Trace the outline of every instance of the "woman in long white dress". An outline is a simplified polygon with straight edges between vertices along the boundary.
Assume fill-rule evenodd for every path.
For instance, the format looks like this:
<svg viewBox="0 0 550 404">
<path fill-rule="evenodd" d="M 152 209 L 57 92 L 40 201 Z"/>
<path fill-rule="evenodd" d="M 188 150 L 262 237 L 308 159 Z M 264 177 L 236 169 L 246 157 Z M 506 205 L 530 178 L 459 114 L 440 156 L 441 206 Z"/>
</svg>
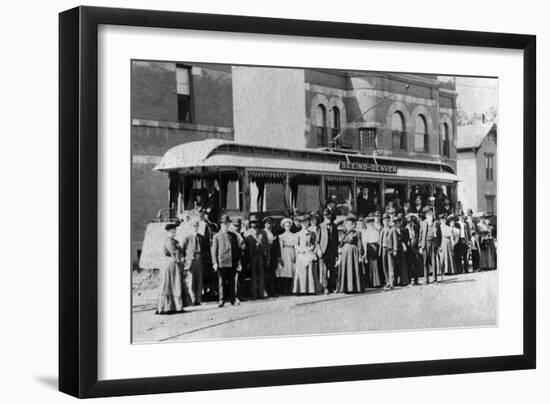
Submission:
<svg viewBox="0 0 550 404">
<path fill-rule="evenodd" d="M 440 260 L 440 270 L 441 274 L 451 274 L 455 273 L 455 269 L 453 255 L 453 244 L 454 240 L 453 231 L 451 227 L 447 223 L 447 214 L 443 213 L 439 216 L 441 236 L 441 245 L 439 254 Z"/>
<path fill-rule="evenodd" d="M 278 236 L 280 247 L 281 256 L 280 261 L 276 271 L 276 274 L 279 286 L 279 292 L 284 295 L 289 295 L 292 289 L 294 274 L 295 276 L 296 254 L 295 248 L 297 243 L 297 235 L 291 231 L 293 221 L 289 218 L 284 218 L 281 222 L 281 226 L 284 230 L 284 232 Z"/>
<path fill-rule="evenodd" d="M 372 216 L 368 216 L 364 221 L 364 227 L 361 233 L 361 239 L 363 246 L 363 259 L 366 275 L 367 273 L 367 284 L 371 287 L 379 287 L 383 285 L 379 270 L 378 257 L 379 248 L 380 228 L 379 220 Z"/>
<path fill-rule="evenodd" d="M 292 292 L 295 294 L 315 294 L 318 289 L 314 273 L 314 267 L 317 256 L 315 252 L 316 246 L 316 239 L 315 232 L 309 231 L 309 217 L 306 215 L 297 217 L 302 229 L 296 234 L 297 238 L 296 251 L 296 268 L 295 272 Z"/>
</svg>

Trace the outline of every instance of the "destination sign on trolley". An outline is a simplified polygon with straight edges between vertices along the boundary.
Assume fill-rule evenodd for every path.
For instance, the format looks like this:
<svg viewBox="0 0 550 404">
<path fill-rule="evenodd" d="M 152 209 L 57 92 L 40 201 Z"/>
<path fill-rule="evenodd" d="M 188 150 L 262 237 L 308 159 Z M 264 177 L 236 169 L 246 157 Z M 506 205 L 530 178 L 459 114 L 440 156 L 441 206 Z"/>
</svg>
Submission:
<svg viewBox="0 0 550 404">
<path fill-rule="evenodd" d="M 372 172 L 392 174 L 397 174 L 397 167 L 392 165 L 380 165 L 371 163 L 351 162 L 343 161 L 339 161 L 339 168 L 343 170 L 359 171 L 368 172 Z"/>
</svg>

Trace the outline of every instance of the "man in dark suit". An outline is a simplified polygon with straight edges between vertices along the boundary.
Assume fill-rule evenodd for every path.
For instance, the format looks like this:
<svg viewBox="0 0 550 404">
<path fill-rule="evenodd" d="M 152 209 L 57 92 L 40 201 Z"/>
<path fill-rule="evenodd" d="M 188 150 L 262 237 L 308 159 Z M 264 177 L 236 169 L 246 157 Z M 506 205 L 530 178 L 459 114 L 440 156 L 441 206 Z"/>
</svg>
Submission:
<svg viewBox="0 0 550 404">
<path fill-rule="evenodd" d="M 458 265 L 458 273 L 469 273 L 469 251 L 471 243 L 472 234 L 471 233 L 471 229 L 469 225 L 466 221 L 466 217 L 462 214 L 458 219 L 456 226 L 459 231 L 459 239 L 455 247 L 456 261 Z"/>
<path fill-rule="evenodd" d="M 361 194 L 357 197 L 357 201 L 356 206 L 358 216 L 366 217 L 375 210 L 373 203 L 369 195 L 369 191 L 368 187 L 364 186 L 361 189 Z"/>
<path fill-rule="evenodd" d="M 231 221 L 228 215 L 223 215 L 220 221 L 220 231 L 214 235 L 212 241 L 211 254 L 213 266 L 213 270 L 218 273 L 219 289 L 219 307 L 223 307 L 226 301 L 229 300 L 231 304 L 235 304 L 235 271 L 241 271 L 241 251 L 236 234 L 229 229 Z"/>
<path fill-rule="evenodd" d="M 416 219 L 416 215 L 410 214 L 405 216 L 406 224 L 402 232 L 403 236 L 403 240 L 407 248 L 406 254 L 408 263 L 409 277 L 411 281 L 411 284 L 418 285 L 418 280 L 422 273 L 422 258 L 419 252 L 419 239 L 420 227 Z"/>
<path fill-rule="evenodd" d="M 433 273 L 434 278 L 434 282 L 438 282 L 439 262 L 439 251 L 441 244 L 441 233 L 439 223 L 438 221 L 434 220 L 434 211 L 429 205 L 425 209 L 425 213 L 426 217 L 420 226 L 419 251 L 423 258 L 424 276 L 424 284 L 428 284 L 429 280 L 430 268 Z M 441 274 L 441 279 L 443 279 L 443 274 Z"/>
<path fill-rule="evenodd" d="M 320 225 L 320 248 L 321 256 L 319 261 L 320 271 L 320 281 L 325 293 L 331 293 L 336 290 L 336 285 L 337 275 L 335 269 L 335 265 L 338 254 L 338 230 L 332 219 L 332 214 L 329 209 L 325 208 L 323 215 L 324 220 Z"/>
<path fill-rule="evenodd" d="M 193 291 L 192 296 L 194 305 L 200 305 L 202 300 L 203 286 L 204 270 L 209 260 L 209 256 L 210 252 L 206 241 L 203 235 L 198 232 L 200 222 L 198 217 L 194 217 L 191 221 L 192 231 L 185 236 L 182 243 L 182 250 L 184 254 L 184 271 L 188 271 L 189 289 Z"/>
<path fill-rule="evenodd" d="M 213 223 L 216 223 L 218 219 L 220 204 L 219 205 L 220 199 L 219 192 L 214 186 L 213 181 L 207 181 L 206 186 L 206 195 L 205 200 L 202 207 L 204 212 L 208 215 L 209 220 Z"/>
</svg>

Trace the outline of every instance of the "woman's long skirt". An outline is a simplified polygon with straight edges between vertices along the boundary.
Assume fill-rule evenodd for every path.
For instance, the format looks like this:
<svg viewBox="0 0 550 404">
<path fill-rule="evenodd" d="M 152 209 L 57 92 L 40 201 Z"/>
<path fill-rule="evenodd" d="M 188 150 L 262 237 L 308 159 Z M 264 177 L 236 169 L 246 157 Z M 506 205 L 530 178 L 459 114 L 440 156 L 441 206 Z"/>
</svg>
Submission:
<svg viewBox="0 0 550 404">
<path fill-rule="evenodd" d="M 277 266 L 276 275 L 279 278 L 293 278 L 295 273 L 296 257 L 295 249 L 292 247 L 288 247 L 284 246 L 281 251 L 281 255 L 282 265 Z"/>
<path fill-rule="evenodd" d="M 481 243 L 480 250 L 480 258 L 479 265 L 481 270 L 485 270 L 496 269 L 496 249 L 495 244 L 493 239 L 487 239 Z"/>
<path fill-rule="evenodd" d="M 395 274 L 395 280 L 398 285 L 405 286 L 410 283 L 409 276 L 409 264 L 407 259 L 408 255 L 405 251 L 399 251 L 396 260 L 397 266 L 397 270 Z"/>
<path fill-rule="evenodd" d="M 338 286 L 338 292 L 349 293 L 358 293 L 364 291 L 364 279 L 360 257 L 359 250 L 356 245 L 349 244 L 345 244 L 342 248 Z"/>
<path fill-rule="evenodd" d="M 297 294 L 315 294 L 318 289 L 316 282 L 316 280 L 314 268 L 315 264 L 312 253 L 303 253 L 297 254 L 295 270 L 292 293 Z"/>
<path fill-rule="evenodd" d="M 184 273 L 183 266 L 175 262 L 175 260 L 167 257 L 166 262 L 160 272 L 161 274 L 161 290 L 157 306 L 157 314 L 163 314 L 174 313 L 183 311 L 184 307 L 192 305 L 192 298 L 186 280 L 187 274 Z"/>
<path fill-rule="evenodd" d="M 379 261 L 378 262 L 379 243 L 367 243 L 367 258 L 368 262 L 367 266 L 368 270 L 369 286 L 374 287 L 379 287 L 383 285 L 383 280 L 380 274 Z"/>
<path fill-rule="evenodd" d="M 422 257 L 417 250 L 410 248 L 408 252 L 406 253 L 408 257 L 408 261 L 409 277 L 411 281 L 414 280 L 417 282 L 418 278 L 423 276 L 423 266 Z"/>
<path fill-rule="evenodd" d="M 451 240 L 446 238 L 442 238 L 441 250 L 439 254 L 440 260 L 440 274 L 453 274 L 456 272 L 455 269 L 453 253 L 453 249 Z"/>
</svg>

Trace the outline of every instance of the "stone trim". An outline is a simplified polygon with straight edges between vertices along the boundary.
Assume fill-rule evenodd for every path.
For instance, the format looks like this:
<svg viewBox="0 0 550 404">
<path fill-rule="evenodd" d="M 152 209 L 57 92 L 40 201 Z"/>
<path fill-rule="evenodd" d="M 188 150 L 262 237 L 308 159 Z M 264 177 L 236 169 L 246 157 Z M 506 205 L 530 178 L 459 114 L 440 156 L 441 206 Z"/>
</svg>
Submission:
<svg viewBox="0 0 550 404">
<path fill-rule="evenodd" d="M 386 120 L 386 127 L 392 130 L 392 120 L 394 112 L 399 112 L 403 115 L 405 126 L 405 131 L 408 133 L 412 127 L 411 124 L 410 115 L 408 110 L 406 106 L 403 102 L 399 101 L 394 101 L 390 106 L 387 113 Z"/>
<path fill-rule="evenodd" d="M 395 93 L 385 90 L 366 88 L 357 88 L 350 90 L 343 90 L 330 87 L 307 83 L 306 84 L 306 91 L 317 93 L 320 95 L 324 95 L 338 97 L 342 98 L 347 97 L 369 96 L 378 97 L 386 97 Z M 436 100 L 412 96 L 400 93 L 396 93 L 392 95 L 393 99 L 403 102 L 419 104 L 423 104 L 431 106 L 436 106 L 437 104 Z"/>
<path fill-rule="evenodd" d="M 214 132 L 230 134 L 234 134 L 234 129 L 230 127 L 225 127 L 205 125 L 190 123 L 179 122 L 161 121 L 152 120 L 136 119 L 132 119 L 132 125 L 137 126 L 155 127 L 162 128 L 175 129 L 179 129 L 208 132 Z"/>
</svg>

